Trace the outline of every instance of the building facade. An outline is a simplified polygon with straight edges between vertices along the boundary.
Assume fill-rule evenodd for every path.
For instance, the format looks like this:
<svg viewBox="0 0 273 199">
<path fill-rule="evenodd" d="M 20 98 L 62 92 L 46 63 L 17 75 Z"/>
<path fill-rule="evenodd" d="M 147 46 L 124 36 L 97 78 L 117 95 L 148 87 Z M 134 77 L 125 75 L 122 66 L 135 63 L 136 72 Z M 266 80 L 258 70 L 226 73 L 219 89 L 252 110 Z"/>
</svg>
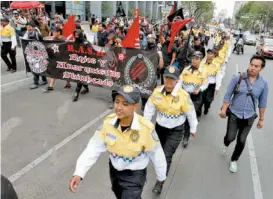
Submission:
<svg viewBox="0 0 273 199">
<path fill-rule="evenodd" d="M 117 1 L 46 1 L 45 4 L 46 11 L 52 16 L 57 13 L 63 13 L 64 16 L 67 16 L 71 14 L 77 15 L 81 20 L 88 20 L 93 14 L 97 17 L 101 19 L 107 17 L 112 17 L 116 15 Z M 159 5 L 158 1 L 122 1 L 122 6 L 124 10 L 127 17 L 134 17 L 134 10 L 139 7 L 141 16 L 144 16 L 155 21 L 162 19 L 162 10 L 165 8 Z"/>
</svg>

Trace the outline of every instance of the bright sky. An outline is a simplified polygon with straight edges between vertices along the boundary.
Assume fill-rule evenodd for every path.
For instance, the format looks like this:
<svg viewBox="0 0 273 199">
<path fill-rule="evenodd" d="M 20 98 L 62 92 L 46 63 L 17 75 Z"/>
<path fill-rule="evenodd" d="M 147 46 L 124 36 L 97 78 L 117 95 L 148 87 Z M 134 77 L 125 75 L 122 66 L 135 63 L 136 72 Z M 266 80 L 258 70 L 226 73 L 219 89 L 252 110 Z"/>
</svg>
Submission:
<svg viewBox="0 0 273 199">
<path fill-rule="evenodd" d="M 227 17 L 232 17 L 234 7 L 235 1 L 236 0 L 214 0 L 214 1 L 216 4 L 216 14 L 215 12 L 216 16 L 217 16 L 219 12 L 223 9 L 227 9 Z"/>
</svg>

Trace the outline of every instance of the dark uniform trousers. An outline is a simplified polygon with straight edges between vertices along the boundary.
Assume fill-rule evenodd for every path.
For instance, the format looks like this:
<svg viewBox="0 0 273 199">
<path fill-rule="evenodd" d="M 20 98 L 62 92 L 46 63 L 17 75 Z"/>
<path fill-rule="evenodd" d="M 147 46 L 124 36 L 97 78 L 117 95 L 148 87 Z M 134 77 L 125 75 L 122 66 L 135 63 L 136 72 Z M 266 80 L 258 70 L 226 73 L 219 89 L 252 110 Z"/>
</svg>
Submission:
<svg viewBox="0 0 273 199">
<path fill-rule="evenodd" d="M 31 72 L 33 73 L 33 80 L 35 85 L 39 85 L 39 79 L 40 75 L 36 73 Z M 47 82 L 47 80 L 46 76 L 41 76 L 42 80 L 42 81 Z"/>
<path fill-rule="evenodd" d="M 182 139 L 183 135 L 183 131 L 184 125 L 179 126 L 172 129 L 171 129 L 161 126 L 157 123 L 156 122 L 155 129 L 157 133 L 162 147 L 166 158 L 167 164 L 167 176 L 172 162 L 173 153 L 174 154 Z"/>
<path fill-rule="evenodd" d="M 88 90 L 89 88 L 87 87 L 89 86 L 81 83 L 77 83 L 77 85 L 75 91 L 77 94 L 78 96 L 80 94 L 82 87 L 83 87 Z"/>
<path fill-rule="evenodd" d="M 2 42 L 1 51 L 1 56 L 6 65 L 7 65 L 8 69 L 12 69 L 15 70 L 17 69 L 16 58 L 16 48 L 13 52 L 13 50 L 11 50 L 12 42 Z M 8 55 L 9 54 L 10 59 L 9 61 Z"/>
<path fill-rule="evenodd" d="M 202 113 L 202 106 L 203 108 L 203 105 L 205 110 L 209 110 L 210 106 L 214 99 L 215 91 L 216 84 L 209 84 L 208 88 L 203 92 L 202 101 L 202 103 L 198 111 L 198 115 L 201 115 Z"/>
<path fill-rule="evenodd" d="M 228 118 L 227 126 L 227 130 L 226 134 L 224 138 L 224 142 L 225 146 L 229 146 L 231 142 L 233 142 L 236 138 L 237 135 L 237 141 L 233 154 L 231 158 L 231 161 L 237 161 L 239 158 L 245 146 L 245 143 L 248 135 L 254 122 L 256 117 L 254 116 L 251 117 L 247 119 L 241 119 L 231 112 L 229 117 Z"/>
<path fill-rule="evenodd" d="M 194 107 L 196 111 L 197 117 L 198 115 L 198 111 L 200 108 L 202 103 L 203 97 L 203 92 L 199 92 L 197 95 L 191 94 L 190 95 L 192 101 L 194 105 Z M 183 140 L 189 140 L 190 134 L 190 126 L 188 120 L 186 119 L 184 127 L 184 135 Z"/>
<path fill-rule="evenodd" d="M 141 195 L 143 190 L 144 185 L 146 181 L 146 176 L 147 172 L 146 168 L 141 170 L 127 170 L 119 171 L 114 168 L 111 162 L 111 160 L 109 160 L 110 176 L 110 178 L 112 186 L 112 190 L 114 193 L 117 199 L 141 199 Z"/>
</svg>

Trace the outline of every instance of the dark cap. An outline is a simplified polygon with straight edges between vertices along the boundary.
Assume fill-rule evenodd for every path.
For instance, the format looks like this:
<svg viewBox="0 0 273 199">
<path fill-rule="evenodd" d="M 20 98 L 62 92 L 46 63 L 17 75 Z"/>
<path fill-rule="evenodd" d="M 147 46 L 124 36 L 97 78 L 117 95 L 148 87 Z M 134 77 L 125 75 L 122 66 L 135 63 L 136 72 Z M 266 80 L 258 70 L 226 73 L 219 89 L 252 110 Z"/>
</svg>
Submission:
<svg viewBox="0 0 273 199">
<path fill-rule="evenodd" d="M 31 22 L 27 22 L 26 25 L 26 26 L 29 25 L 33 27 L 36 27 L 35 23 L 30 21 Z"/>
<path fill-rule="evenodd" d="M 208 48 L 207 53 L 211 53 L 210 52 L 214 54 L 215 52 L 215 50 L 213 49 L 209 49 Z"/>
<path fill-rule="evenodd" d="M 4 17 L 5 18 L 1 18 L 1 22 L 9 22 L 9 19 Z"/>
<path fill-rule="evenodd" d="M 203 58 L 203 54 L 199 51 L 195 51 L 192 56 L 193 57 L 199 57 L 201 60 Z"/>
<path fill-rule="evenodd" d="M 131 104 L 135 104 L 139 103 L 140 99 L 140 92 L 138 88 L 128 85 L 125 85 L 123 86 L 118 90 L 117 95 L 120 95 L 124 97 L 127 102 Z"/>
<path fill-rule="evenodd" d="M 62 32 L 62 28 L 58 27 L 54 27 L 53 30 L 53 31 L 58 32 Z"/>
<path fill-rule="evenodd" d="M 220 45 L 214 45 L 213 49 L 216 50 L 220 50 L 221 46 L 220 48 Z"/>
<path fill-rule="evenodd" d="M 168 66 L 164 71 L 164 77 L 170 77 L 174 79 L 178 79 L 180 75 L 180 70 L 174 66 Z"/>
</svg>

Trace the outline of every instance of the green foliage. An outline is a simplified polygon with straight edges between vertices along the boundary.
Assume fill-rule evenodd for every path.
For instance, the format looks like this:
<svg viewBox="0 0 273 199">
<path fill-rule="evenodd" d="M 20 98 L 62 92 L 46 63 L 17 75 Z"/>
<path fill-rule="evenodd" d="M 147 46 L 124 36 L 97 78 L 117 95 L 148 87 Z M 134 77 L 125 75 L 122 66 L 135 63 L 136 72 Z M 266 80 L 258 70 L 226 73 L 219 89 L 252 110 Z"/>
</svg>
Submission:
<svg viewBox="0 0 273 199">
<path fill-rule="evenodd" d="M 109 9 L 109 5 L 107 1 L 102 1 L 101 10 L 103 14 L 105 12 Z"/>
<path fill-rule="evenodd" d="M 205 23 L 209 22 L 213 17 L 213 13 L 215 8 L 215 3 L 211 1 L 182 1 L 182 7 L 184 8 L 184 12 L 188 13 L 190 17 L 191 16 L 194 16 L 196 21 L 200 20 Z"/>
<path fill-rule="evenodd" d="M 241 7 L 235 16 L 236 22 L 236 24 L 242 24 L 244 29 L 250 29 L 253 25 L 257 23 L 264 24 L 268 27 L 272 27 L 273 23 L 272 24 L 273 16 L 273 2 L 268 1 L 266 2 L 260 2 L 250 1 Z"/>
</svg>

